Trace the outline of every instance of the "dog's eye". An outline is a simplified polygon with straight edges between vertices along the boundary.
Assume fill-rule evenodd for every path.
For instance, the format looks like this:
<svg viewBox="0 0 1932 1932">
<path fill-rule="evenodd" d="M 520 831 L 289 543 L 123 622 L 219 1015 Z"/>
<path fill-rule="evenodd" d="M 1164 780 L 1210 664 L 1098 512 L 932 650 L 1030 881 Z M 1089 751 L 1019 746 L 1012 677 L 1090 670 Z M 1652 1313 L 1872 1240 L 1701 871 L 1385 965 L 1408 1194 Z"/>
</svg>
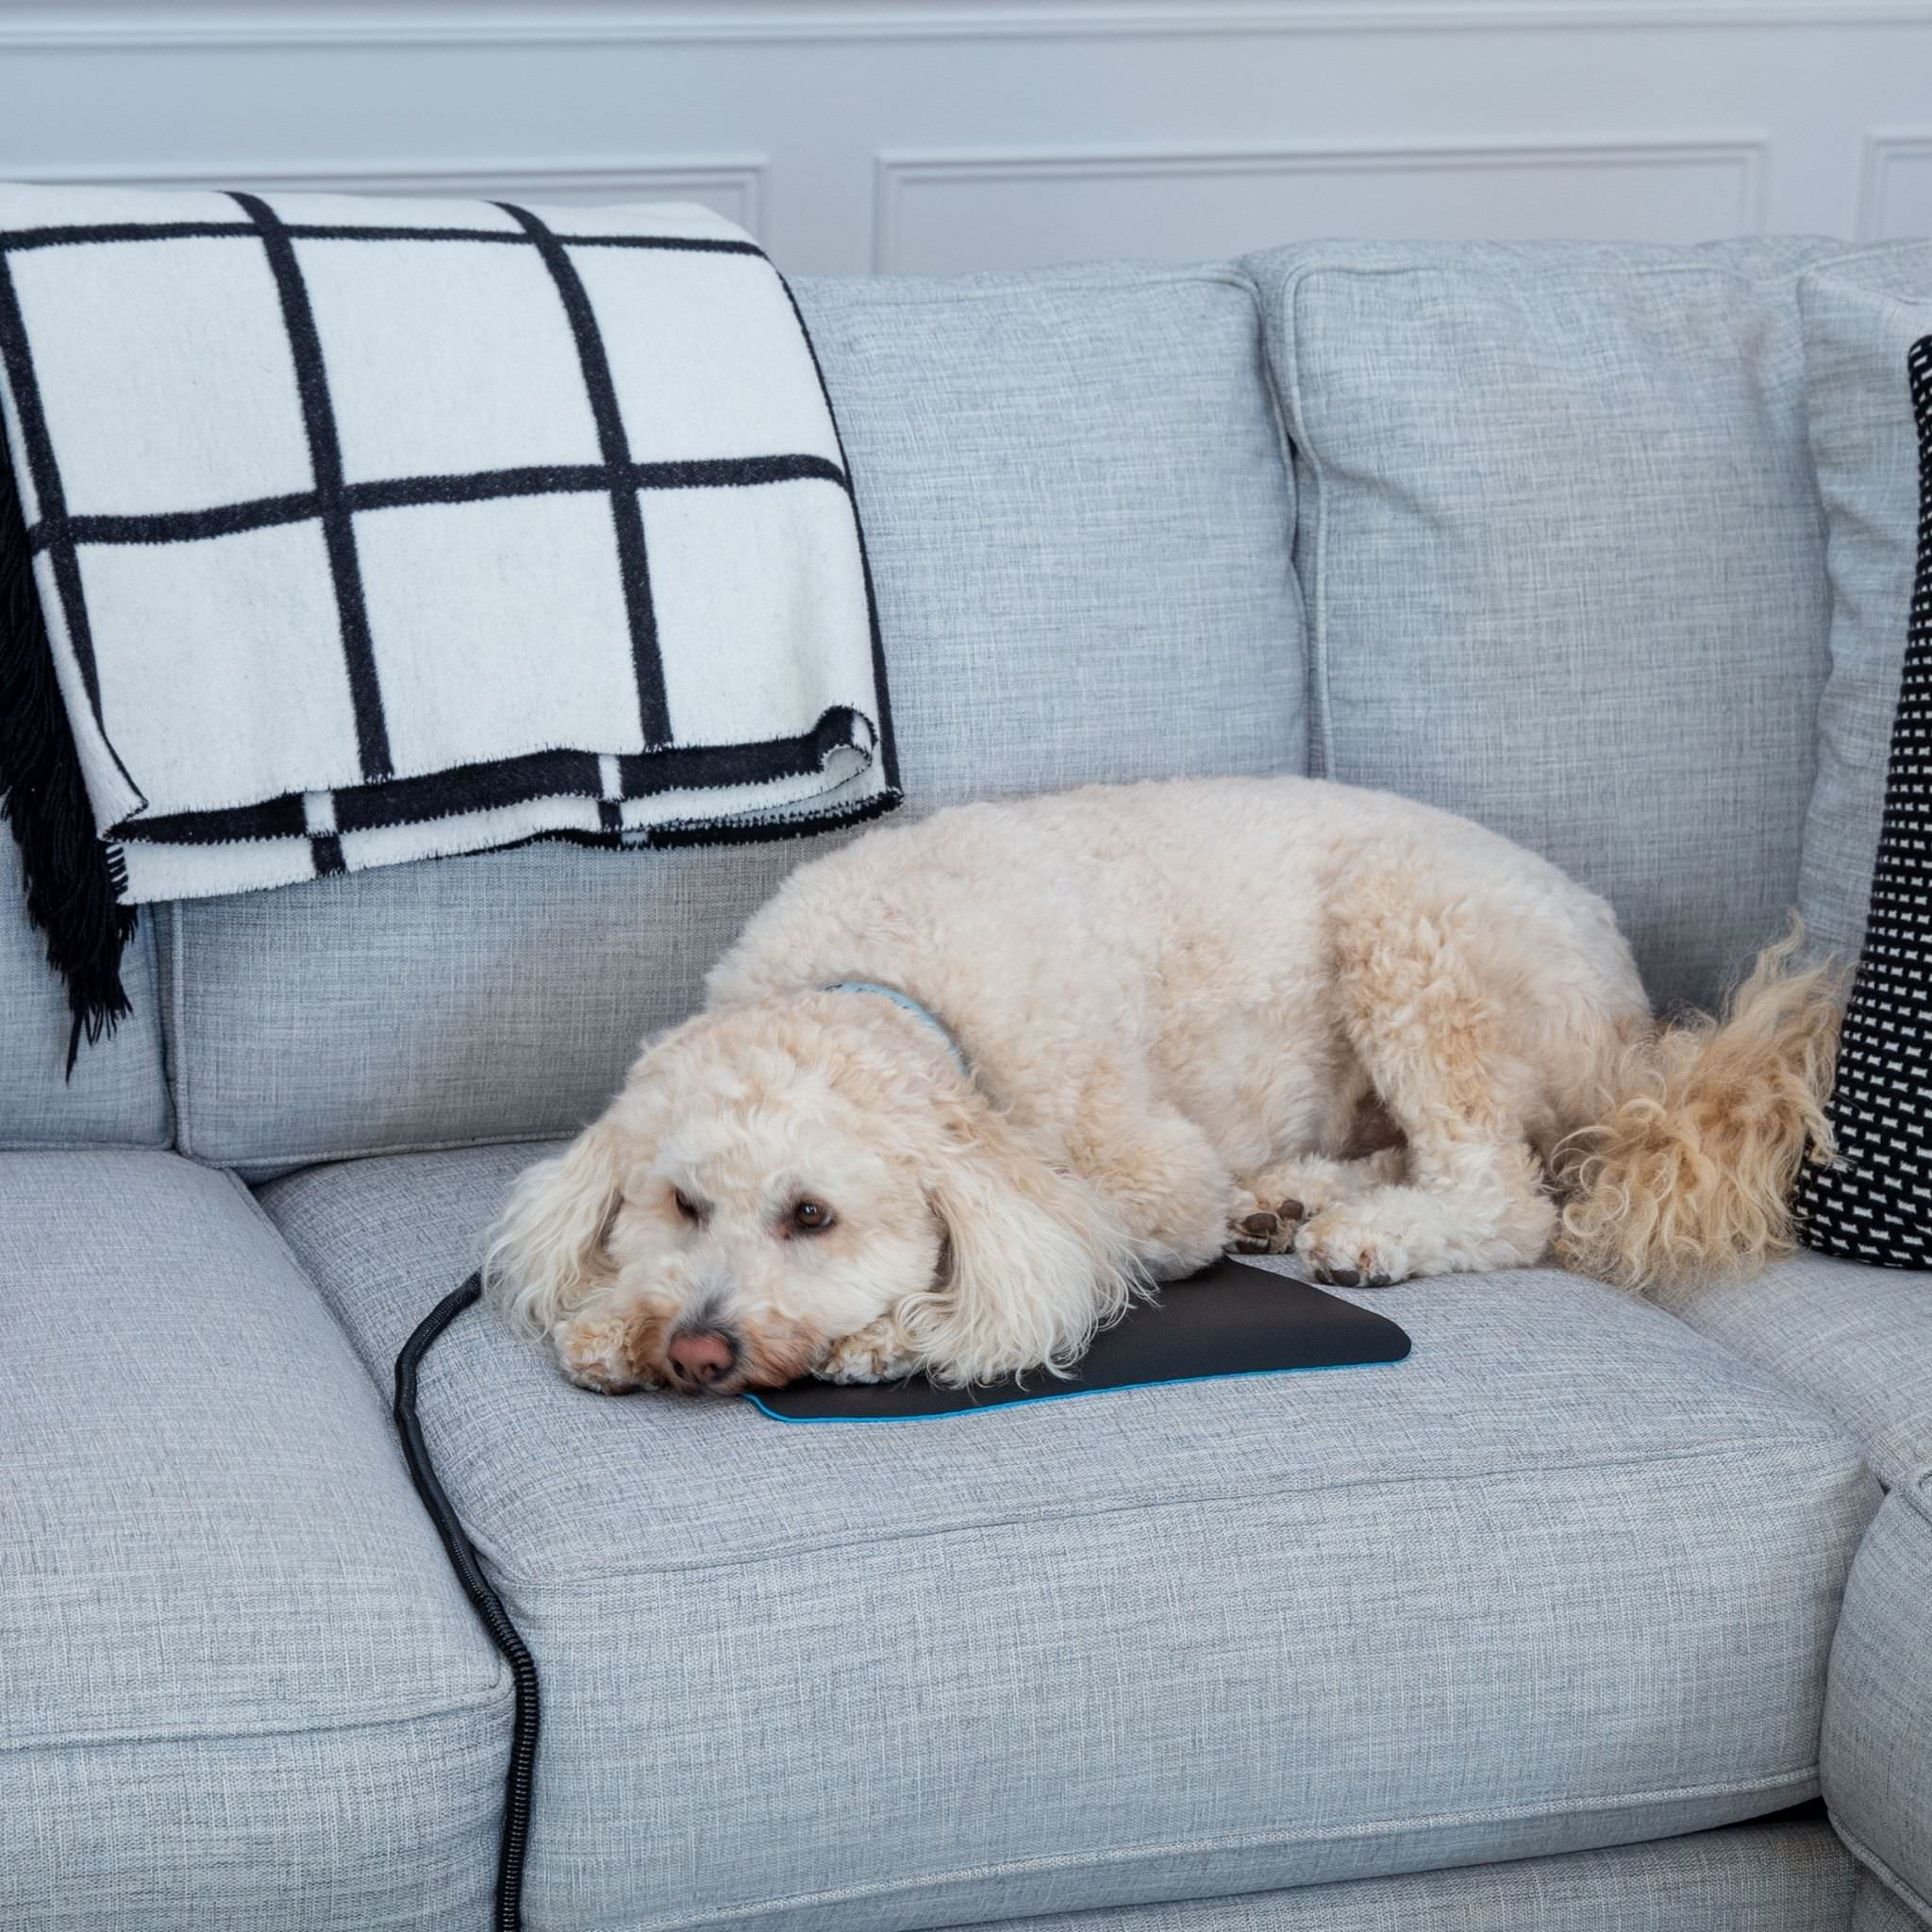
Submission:
<svg viewBox="0 0 1932 1932">
<path fill-rule="evenodd" d="M 682 1190 L 673 1189 L 673 1196 L 677 1211 L 683 1219 L 694 1223 L 702 1219 L 702 1209 Z"/>
<path fill-rule="evenodd" d="M 806 1197 L 793 1204 L 791 1215 L 791 1225 L 796 1231 L 808 1234 L 821 1232 L 832 1225 L 835 1218 L 829 1207 L 816 1199 Z"/>
</svg>

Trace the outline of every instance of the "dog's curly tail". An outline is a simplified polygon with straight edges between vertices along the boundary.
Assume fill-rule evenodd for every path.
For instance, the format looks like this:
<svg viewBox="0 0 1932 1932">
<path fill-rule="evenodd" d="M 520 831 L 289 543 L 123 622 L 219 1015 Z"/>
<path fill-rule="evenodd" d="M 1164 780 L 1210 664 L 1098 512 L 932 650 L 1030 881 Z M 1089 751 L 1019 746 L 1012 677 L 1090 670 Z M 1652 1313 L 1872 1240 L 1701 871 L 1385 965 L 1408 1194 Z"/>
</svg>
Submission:
<svg viewBox="0 0 1932 1932">
<path fill-rule="evenodd" d="M 1831 1134 L 1824 1109 L 1832 1083 L 1843 1008 L 1844 974 L 1835 963 L 1798 967 L 1804 930 L 1795 916 L 1786 936 L 1764 950 L 1718 1019 L 1698 1014 L 1659 1025 L 1613 1061 L 1598 1121 L 1567 1137 L 1552 1165 L 1567 1197 L 1557 1249 L 1565 1265 L 1629 1290 L 1705 1275 L 1743 1276 L 1796 1246 L 1790 1198 L 1801 1161 L 1832 1158 Z"/>
</svg>

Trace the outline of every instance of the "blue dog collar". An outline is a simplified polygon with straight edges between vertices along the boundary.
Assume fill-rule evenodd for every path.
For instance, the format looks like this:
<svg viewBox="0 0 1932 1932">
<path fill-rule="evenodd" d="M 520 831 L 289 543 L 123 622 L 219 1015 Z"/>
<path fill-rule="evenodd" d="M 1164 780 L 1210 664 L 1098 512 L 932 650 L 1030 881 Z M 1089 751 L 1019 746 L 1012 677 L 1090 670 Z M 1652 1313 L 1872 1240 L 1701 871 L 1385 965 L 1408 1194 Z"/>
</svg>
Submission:
<svg viewBox="0 0 1932 1932">
<path fill-rule="evenodd" d="M 868 980 L 848 980 L 825 984 L 820 990 L 829 992 L 876 994 L 889 1000 L 933 1029 L 944 1042 L 961 1074 L 969 1080 L 973 1077 L 971 1063 L 954 1034 L 935 1013 L 903 991 L 884 983 Z"/>
</svg>

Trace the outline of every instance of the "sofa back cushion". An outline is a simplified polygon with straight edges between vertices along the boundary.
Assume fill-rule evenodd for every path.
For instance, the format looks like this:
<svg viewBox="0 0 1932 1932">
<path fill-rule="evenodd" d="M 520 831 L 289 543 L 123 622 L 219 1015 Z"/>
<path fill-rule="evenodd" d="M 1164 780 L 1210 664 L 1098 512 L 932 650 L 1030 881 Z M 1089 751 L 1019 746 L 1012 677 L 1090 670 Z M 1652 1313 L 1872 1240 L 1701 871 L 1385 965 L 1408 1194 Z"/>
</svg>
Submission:
<svg viewBox="0 0 1932 1932">
<path fill-rule="evenodd" d="M 1932 331 L 1932 242 L 1873 248 L 1820 267 L 1800 282 L 1811 454 L 1827 521 L 1827 559 L 1831 592 L 1830 669 L 1819 708 L 1817 776 L 1805 830 L 1800 904 L 1816 946 L 1855 958 L 1864 935 L 1909 616 L 1919 530 L 1919 459 L 1907 365 L 1910 345 Z"/>
<path fill-rule="evenodd" d="M 831 279 L 798 284 L 853 467 L 876 586 L 902 773 L 911 809 L 1105 779 L 1305 769 L 1300 605 L 1291 559 L 1291 488 L 1264 374 L 1254 285 L 1231 267 L 1179 271 L 1103 268 L 948 281 Z M 180 1146 L 197 1157 L 261 1172 L 359 1154 L 543 1136 L 572 1130 L 604 1105 L 645 1035 L 692 1008 L 702 974 L 786 871 L 829 840 L 624 855 L 551 845 L 324 880 L 292 890 L 180 904 L 165 915 L 169 1040 Z"/>
<path fill-rule="evenodd" d="M 1257 258 L 1274 363 L 1294 452 L 1300 511 L 1296 556 L 1308 609 L 1312 768 L 1340 779 L 1391 789 L 1460 811 L 1539 850 L 1611 900 L 1659 1006 L 1713 1000 L 1793 904 L 1827 634 L 1823 524 L 1806 454 L 1796 276 L 1826 245 L 1781 241 L 1687 249 L 1585 244 L 1448 246 L 1309 245 Z"/>
</svg>

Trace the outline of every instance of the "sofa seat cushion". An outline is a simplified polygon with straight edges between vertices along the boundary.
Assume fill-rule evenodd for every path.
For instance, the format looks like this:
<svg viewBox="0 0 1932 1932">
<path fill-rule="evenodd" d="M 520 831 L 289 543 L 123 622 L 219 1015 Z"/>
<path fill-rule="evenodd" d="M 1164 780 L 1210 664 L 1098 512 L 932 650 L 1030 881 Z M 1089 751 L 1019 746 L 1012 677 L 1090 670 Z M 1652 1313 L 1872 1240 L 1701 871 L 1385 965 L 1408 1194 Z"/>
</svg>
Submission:
<svg viewBox="0 0 1932 1932">
<path fill-rule="evenodd" d="M 1708 1003 L 1782 925 L 1794 900 L 1829 623 L 1824 526 L 1807 448 L 1796 277 L 1823 245 L 1779 240 L 1698 249 L 1602 244 L 1304 244 L 1251 259 L 1266 294 L 1270 352 L 1296 458 L 1298 569 L 1308 608 L 1313 768 L 1335 778 L 1398 791 L 1469 815 L 1551 858 L 1614 905 L 1657 1001 Z"/>
<path fill-rule="evenodd" d="M 1076 1911 L 990 1925 L 985 1932 L 1922 1932 L 1916 1921 L 1852 1918 L 1859 1871 L 1822 1818 L 1758 1822 L 1663 1840 L 1476 1867 L 1453 1868 L 1246 1895 L 1152 1905 L 1099 1915 Z"/>
<path fill-rule="evenodd" d="M 1932 1924 L 1932 1468 L 1895 1487 L 1857 1554 L 1847 1587 L 1842 1620 L 1833 1650 L 1823 1746 L 1824 1789 L 1836 1824 L 1851 1850 L 1911 1914 Z"/>
<path fill-rule="evenodd" d="M 537 1658 L 545 1696 L 526 1901 L 532 1928 L 738 1926 L 853 1932 L 1299 1885 L 1643 1840 L 1772 1810 L 1812 1790 L 1825 1657 L 1847 1561 L 1876 1498 L 1855 1444 L 1826 1414 L 1651 1307 L 1570 1276 L 1530 1272 L 1406 1286 L 1373 1297 L 1415 1341 L 1404 1365 L 1132 1391 L 909 1425 L 786 1427 L 743 1403 L 588 1395 L 483 1312 L 464 1315 L 425 1362 L 420 1407 L 441 1477 Z M 483 1230 L 532 1146 L 362 1161 L 285 1177 L 260 1196 L 373 1369 L 383 1372 L 417 1321 L 475 1262 Z"/>
<path fill-rule="evenodd" d="M 1748 1362 L 1769 1372 L 1836 1415 L 1863 1444 L 1874 1472 L 1889 1486 L 1905 1481 L 1932 1464 L 1932 1285 L 1924 1274 L 1873 1268 L 1803 1251 L 1750 1279 L 1687 1283 L 1652 1291 L 1661 1306 Z"/>
<path fill-rule="evenodd" d="M 1256 291 L 1233 268 L 1109 268 L 964 278 L 820 278 L 797 285 L 852 466 L 874 581 L 908 811 L 1108 779 L 1304 770 L 1302 618 L 1290 548 L 1294 517 L 1289 472 L 1262 365 Z M 705 972 L 791 866 L 831 847 L 832 838 L 683 852 L 586 852 L 554 845 L 323 880 L 292 890 L 185 903 L 167 915 L 169 1050 L 182 1151 L 257 1173 L 349 1156 L 575 1131 L 614 1091 L 644 1035 L 688 1014 Z"/>
<path fill-rule="evenodd" d="M 11 1932 L 86 1926 L 90 1932 L 317 1932 L 481 1924 L 487 1913 L 510 1703 L 507 1675 L 456 1585 L 405 1473 L 381 1397 L 266 1217 L 232 1179 L 163 1153 L 42 1153 L 0 1157 L 0 1923 Z"/>
</svg>

